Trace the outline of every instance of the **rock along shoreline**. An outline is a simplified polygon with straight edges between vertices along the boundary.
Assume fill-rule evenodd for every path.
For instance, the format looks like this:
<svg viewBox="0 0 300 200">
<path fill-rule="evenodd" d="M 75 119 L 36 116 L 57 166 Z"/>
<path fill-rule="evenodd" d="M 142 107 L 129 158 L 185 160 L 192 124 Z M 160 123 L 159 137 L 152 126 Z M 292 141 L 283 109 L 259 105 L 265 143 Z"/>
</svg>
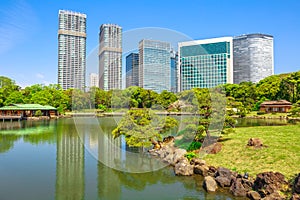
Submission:
<svg viewBox="0 0 300 200">
<path fill-rule="evenodd" d="M 190 176 L 196 174 L 204 177 L 203 188 L 208 192 L 214 192 L 221 188 L 227 189 L 231 194 L 237 197 L 246 197 L 253 200 L 282 200 L 286 199 L 295 200 L 300 200 L 300 172 L 295 179 L 289 182 L 285 179 L 284 175 L 278 172 L 265 172 L 257 174 L 255 178 L 250 177 L 246 174 L 242 175 L 223 167 L 208 166 L 204 160 L 196 158 L 189 160 L 185 157 L 186 150 L 174 147 L 173 141 L 163 145 L 158 149 L 153 149 L 149 150 L 150 155 L 158 158 L 172 166 L 173 166 L 175 174 L 179 176 Z"/>
</svg>

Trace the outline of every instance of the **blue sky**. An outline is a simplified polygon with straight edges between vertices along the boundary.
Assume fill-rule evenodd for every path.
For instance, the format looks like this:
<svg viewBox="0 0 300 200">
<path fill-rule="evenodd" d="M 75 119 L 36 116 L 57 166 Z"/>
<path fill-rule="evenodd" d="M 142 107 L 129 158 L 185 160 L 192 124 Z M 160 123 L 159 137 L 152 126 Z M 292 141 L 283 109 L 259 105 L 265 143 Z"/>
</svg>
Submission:
<svg viewBox="0 0 300 200">
<path fill-rule="evenodd" d="M 57 43 L 58 9 L 72 10 L 87 14 L 87 55 L 91 55 L 91 51 L 97 48 L 98 40 L 99 26 L 104 23 L 113 23 L 121 25 L 125 33 L 132 30 L 147 27 L 160 27 L 188 38 L 199 39 L 227 36 L 234 36 L 249 33 L 264 33 L 274 35 L 275 74 L 296 71 L 300 70 L 300 1 L 296 0 L 287 1 L 279 0 L 191 0 L 180 1 L 176 0 L 166 0 L 114 1 L 103 0 L 99 1 L 65 0 L 38 1 L 30 0 L 0 1 L 0 76 L 7 76 L 13 79 L 22 87 L 37 83 L 47 84 L 52 83 L 57 83 Z"/>
</svg>

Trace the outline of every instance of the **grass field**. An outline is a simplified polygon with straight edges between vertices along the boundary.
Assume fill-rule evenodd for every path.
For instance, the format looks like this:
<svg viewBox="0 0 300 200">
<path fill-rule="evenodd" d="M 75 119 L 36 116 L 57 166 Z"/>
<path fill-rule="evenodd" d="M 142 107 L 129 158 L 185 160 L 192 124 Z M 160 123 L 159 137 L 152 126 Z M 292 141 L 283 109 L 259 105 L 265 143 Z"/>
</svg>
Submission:
<svg viewBox="0 0 300 200">
<path fill-rule="evenodd" d="M 289 179 L 293 177 L 296 173 L 300 173 L 300 125 L 290 125 L 288 126 L 264 126 L 258 127 L 236 128 L 236 133 L 223 136 L 222 145 L 223 143 L 222 151 L 214 155 L 208 155 L 204 158 L 208 164 L 217 167 L 222 166 L 241 173 L 247 172 L 253 177 L 260 172 L 273 171 L 277 171 L 282 173 Z M 264 145 L 268 146 L 257 149 L 251 147 L 247 147 L 248 138 L 260 138 Z"/>
</svg>

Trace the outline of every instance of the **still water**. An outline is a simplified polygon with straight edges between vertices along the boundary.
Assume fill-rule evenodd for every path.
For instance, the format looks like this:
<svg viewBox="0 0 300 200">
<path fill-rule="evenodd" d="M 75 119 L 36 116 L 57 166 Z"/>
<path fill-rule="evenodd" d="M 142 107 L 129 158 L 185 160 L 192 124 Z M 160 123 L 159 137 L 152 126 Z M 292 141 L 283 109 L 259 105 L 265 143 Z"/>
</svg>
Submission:
<svg viewBox="0 0 300 200">
<path fill-rule="evenodd" d="M 68 199 L 72 200 L 87 199 L 105 199 L 109 200 L 128 199 L 128 200 L 135 199 L 184 199 L 188 200 L 197 199 L 217 199 L 221 200 L 238 199 L 225 192 L 220 192 L 213 194 L 206 193 L 202 188 L 202 178 L 196 175 L 191 177 L 181 177 L 175 176 L 171 167 L 165 167 L 156 171 L 144 173 L 131 173 L 119 171 L 108 167 L 99 162 L 92 150 L 98 151 L 105 145 L 96 130 L 86 129 L 83 135 L 79 136 L 73 119 L 57 119 L 59 120 L 41 121 L 0 122 L 0 200 L 31 200 L 50 199 L 63 200 Z M 110 118 L 100 118 L 99 123 L 108 136 L 116 125 L 114 119 Z M 126 155 L 121 152 L 121 155 Z"/>
</svg>

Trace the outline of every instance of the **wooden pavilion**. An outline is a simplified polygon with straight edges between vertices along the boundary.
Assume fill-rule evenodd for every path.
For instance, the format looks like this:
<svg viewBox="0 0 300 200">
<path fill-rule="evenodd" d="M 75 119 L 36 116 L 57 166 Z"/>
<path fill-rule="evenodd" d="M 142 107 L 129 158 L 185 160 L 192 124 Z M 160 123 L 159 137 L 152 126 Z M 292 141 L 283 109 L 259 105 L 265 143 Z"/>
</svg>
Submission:
<svg viewBox="0 0 300 200">
<path fill-rule="evenodd" d="M 43 117 L 44 116 L 53 117 L 58 115 L 57 109 L 51 106 L 47 105 L 44 106 L 39 104 L 10 104 L 10 105 L 2 107 L 0 107 L 0 119 L 23 119 L 29 117 L 34 117 L 36 113 L 38 110 L 41 111 Z"/>
<path fill-rule="evenodd" d="M 289 111 L 291 109 L 292 103 L 288 102 L 290 101 L 283 100 L 279 100 L 277 101 L 266 101 L 262 103 L 261 103 L 260 107 L 260 111 L 268 113 L 273 112 L 285 113 Z"/>
</svg>

